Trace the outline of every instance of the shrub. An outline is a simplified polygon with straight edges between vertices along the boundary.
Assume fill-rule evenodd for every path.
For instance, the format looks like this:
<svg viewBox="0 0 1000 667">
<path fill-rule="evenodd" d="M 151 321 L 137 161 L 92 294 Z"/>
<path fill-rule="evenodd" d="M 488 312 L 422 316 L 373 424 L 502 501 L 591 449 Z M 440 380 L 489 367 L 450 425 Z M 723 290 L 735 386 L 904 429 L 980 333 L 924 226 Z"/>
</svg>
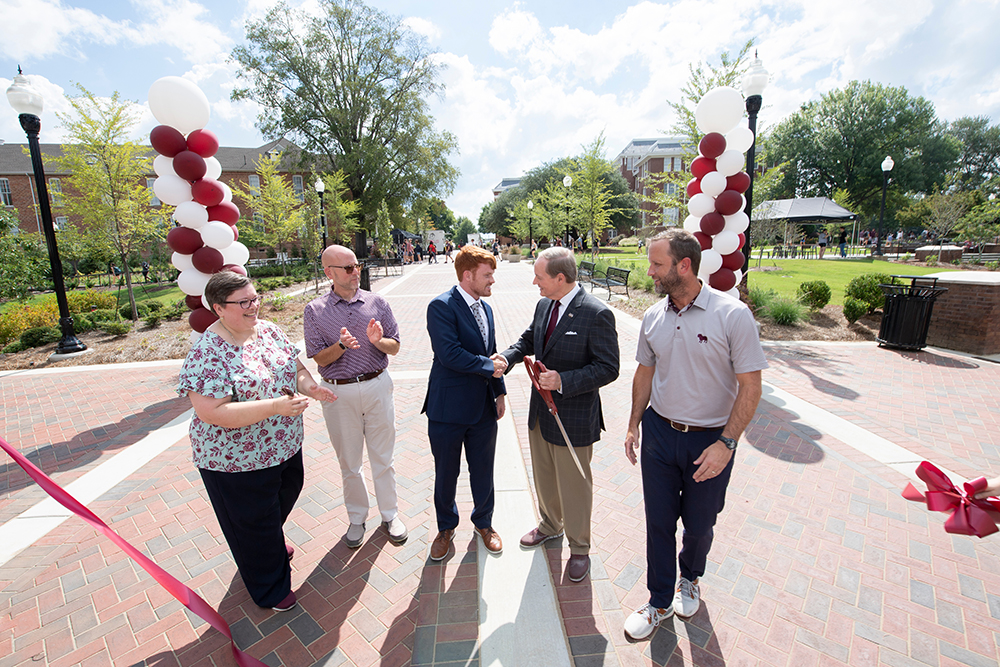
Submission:
<svg viewBox="0 0 1000 667">
<path fill-rule="evenodd" d="M 773 299 L 777 297 L 777 292 L 772 289 L 766 289 L 756 286 L 751 286 L 748 293 L 748 297 L 752 310 L 755 312 L 765 308 Z"/>
<path fill-rule="evenodd" d="M 126 302 L 117 309 L 119 314 L 123 319 L 132 320 L 132 312 L 131 305 Z M 146 303 L 136 303 L 136 309 L 140 318 L 143 318 L 149 315 L 150 311 L 149 305 Z"/>
<path fill-rule="evenodd" d="M 290 297 L 286 295 L 282 294 L 278 294 L 271 297 L 267 300 L 268 303 L 272 309 L 280 311 L 284 309 L 287 303 L 290 299 Z"/>
<path fill-rule="evenodd" d="M 798 298 L 800 302 L 811 310 L 819 310 L 826 306 L 829 302 L 831 297 L 831 289 L 825 281 L 819 280 L 817 281 L 810 281 L 801 283 L 798 289 Z"/>
<path fill-rule="evenodd" d="M 650 292 L 654 292 L 655 286 L 653 278 L 640 271 L 634 270 L 630 271 L 628 283 L 630 288 L 644 290 Z"/>
<path fill-rule="evenodd" d="M 926 257 L 925 262 L 928 266 L 935 266 L 938 262 L 938 255 L 930 255 Z"/>
<path fill-rule="evenodd" d="M 117 303 L 117 298 L 114 293 L 108 292 L 99 292 L 89 289 L 85 291 L 68 293 L 67 298 L 70 313 L 89 312 L 95 308 L 102 309 L 112 309 L 116 307 Z"/>
<path fill-rule="evenodd" d="M 959 258 L 952 260 L 951 264 L 952 263 L 954 265 L 961 265 L 962 263 L 962 259 L 960 258 Z"/>
<path fill-rule="evenodd" d="M 144 319 L 145 325 L 150 328 L 154 328 L 159 325 L 161 320 L 162 316 L 159 312 L 150 312 Z"/>
<path fill-rule="evenodd" d="M 908 262 L 912 260 L 913 256 L 912 254 L 908 253 L 906 253 L 900 258 L 902 262 Z"/>
<path fill-rule="evenodd" d="M 30 348 L 25 347 L 19 340 L 7 344 L 1 351 L 5 354 L 12 354 L 20 352 Z"/>
<path fill-rule="evenodd" d="M 21 333 L 19 339 L 22 345 L 26 348 L 32 348 L 61 340 L 61 332 L 56 326 L 45 326 L 43 327 L 33 327 L 26 330 Z"/>
<path fill-rule="evenodd" d="M 99 328 L 106 333 L 115 336 L 122 336 L 128 334 L 132 326 L 131 320 L 124 320 L 122 321 L 112 321 L 102 322 L 99 324 Z"/>
<path fill-rule="evenodd" d="M 847 295 L 844 300 L 843 313 L 846 320 L 851 324 L 853 324 L 868 312 L 868 304 L 856 298 Z"/>
<path fill-rule="evenodd" d="M 994 271 L 1000 268 L 1000 262 L 996 261 L 987 261 L 984 266 L 987 270 Z"/>
<path fill-rule="evenodd" d="M 118 312 L 113 309 L 98 309 L 91 312 L 90 315 L 93 322 L 113 321 L 118 321 Z"/>
<path fill-rule="evenodd" d="M 845 297 L 852 297 L 867 304 L 867 313 L 871 313 L 884 305 L 884 295 L 879 285 L 891 282 L 891 278 L 888 274 L 880 273 L 871 273 L 857 276 L 850 281 L 845 289 Z"/>
<path fill-rule="evenodd" d="M 145 303 L 148 307 L 150 313 L 155 313 L 160 311 L 164 308 L 164 304 L 159 301 L 150 301 Z"/>
<path fill-rule="evenodd" d="M 176 320 L 180 318 L 190 311 L 183 299 L 182 299 L 164 308 L 159 314 L 163 319 L 172 320 Z"/>
<path fill-rule="evenodd" d="M 77 313 L 72 316 L 73 320 L 74 331 L 77 333 L 85 333 L 94 330 L 94 323 L 92 318 L 89 314 L 83 313 Z"/>
<path fill-rule="evenodd" d="M 786 297 L 775 297 L 768 304 L 766 310 L 767 315 L 777 324 L 785 326 L 790 326 L 795 325 L 806 319 L 805 310 L 804 306 L 797 301 Z"/>
<path fill-rule="evenodd" d="M 23 331 L 33 327 L 55 326 L 58 322 L 58 308 L 54 298 L 51 302 L 47 301 L 39 304 L 33 305 L 16 304 L 11 306 L 0 315 L 0 345 L 5 345 L 17 339 Z"/>
<path fill-rule="evenodd" d="M 639 242 L 638 236 L 629 237 L 623 238 L 618 241 L 618 245 L 622 247 L 637 247 Z"/>
</svg>

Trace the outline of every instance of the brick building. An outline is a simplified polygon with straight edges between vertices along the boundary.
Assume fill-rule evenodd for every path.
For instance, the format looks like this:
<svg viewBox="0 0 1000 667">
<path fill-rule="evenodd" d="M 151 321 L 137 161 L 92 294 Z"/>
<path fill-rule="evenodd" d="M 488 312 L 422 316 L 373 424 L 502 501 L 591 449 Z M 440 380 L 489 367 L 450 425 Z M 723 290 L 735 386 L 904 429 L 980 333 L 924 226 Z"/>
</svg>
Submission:
<svg viewBox="0 0 1000 667">
<path fill-rule="evenodd" d="M 663 172 L 686 171 L 686 166 L 683 159 L 683 137 L 660 137 L 658 138 L 637 138 L 632 140 L 619 154 L 615 160 L 621 173 L 628 183 L 631 190 L 640 197 L 640 217 L 642 226 L 657 224 L 680 224 L 680 213 L 677 208 L 663 208 L 662 219 L 656 219 L 657 208 L 652 202 L 643 201 L 641 197 L 650 196 L 650 175 Z M 675 188 L 673 184 L 667 184 L 666 188 Z"/>
</svg>

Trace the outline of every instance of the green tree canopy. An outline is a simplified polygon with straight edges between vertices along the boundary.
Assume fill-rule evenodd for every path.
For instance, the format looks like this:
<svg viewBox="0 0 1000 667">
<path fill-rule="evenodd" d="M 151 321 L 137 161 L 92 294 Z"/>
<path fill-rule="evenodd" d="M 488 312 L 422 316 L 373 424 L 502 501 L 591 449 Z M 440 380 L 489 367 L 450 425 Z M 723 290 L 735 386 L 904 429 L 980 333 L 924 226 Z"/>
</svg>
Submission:
<svg viewBox="0 0 1000 667">
<path fill-rule="evenodd" d="M 0 299 L 9 299 L 26 300 L 33 288 L 41 286 L 49 269 L 48 262 L 37 234 L 18 233 L 18 223 L 17 210 L 0 206 L 0 265 L 3 269 L 0 273 Z"/>
<path fill-rule="evenodd" d="M 246 85 L 234 89 L 232 99 L 254 101 L 262 107 L 257 126 L 268 139 L 287 136 L 308 151 L 323 157 L 333 169 L 344 170 L 346 185 L 369 229 L 383 200 L 393 209 L 421 197 L 444 196 L 453 190 L 459 172 L 446 158 L 458 145 L 450 132 L 435 133 L 424 97 L 440 92 L 436 68 L 422 40 L 398 20 L 357 0 L 320 0 L 318 17 L 294 8 L 283 2 L 270 10 L 264 19 L 247 23 L 247 44 L 234 49 L 232 56 L 239 68 L 238 75 Z"/>
<path fill-rule="evenodd" d="M 281 173 L 281 153 L 273 152 L 262 156 L 256 164 L 256 172 L 259 178 L 259 187 L 252 187 L 248 184 L 240 183 L 236 194 L 251 213 L 252 223 L 246 226 L 253 228 L 267 244 L 273 246 L 278 252 L 283 253 L 285 244 L 297 236 L 304 223 L 304 213 L 302 204 L 298 199 L 286 174 Z M 282 262 L 283 274 L 287 274 L 286 262 Z"/>
<path fill-rule="evenodd" d="M 961 142 L 962 147 L 958 159 L 958 173 L 960 177 L 955 184 L 960 188 L 966 190 L 972 190 L 982 188 L 988 180 L 1000 174 L 1000 125 L 990 125 L 990 119 L 984 116 L 974 117 L 967 116 L 956 120 L 948 125 L 947 134 Z"/>
</svg>

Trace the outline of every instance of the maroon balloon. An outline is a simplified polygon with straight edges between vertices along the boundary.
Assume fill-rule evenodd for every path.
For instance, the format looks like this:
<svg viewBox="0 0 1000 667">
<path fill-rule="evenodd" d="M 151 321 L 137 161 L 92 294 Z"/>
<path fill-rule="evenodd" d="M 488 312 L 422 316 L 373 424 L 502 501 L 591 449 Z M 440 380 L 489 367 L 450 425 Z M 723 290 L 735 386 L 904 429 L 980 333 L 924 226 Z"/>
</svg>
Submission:
<svg viewBox="0 0 1000 667">
<path fill-rule="evenodd" d="M 700 179 L 696 178 L 692 178 L 688 183 L 686 187 L 687 196 L 690 198 L 697 194 L 701 193 L 702 191 L 700 187 Z"/>
<path fill-rule="evenodd" d="M 713 159 L 719 157 L 726 149 L 726 140 L 723 134 L 712 132 L 705 135 L 699 144 L 699 151 L 702 156 Z"/>
<path fill-rule="evenodd" d="M 207 165 L 203 157 L 192 151 L 186 150 L 174 155 L 173 166 L 174 172 L 181 178 L 192 182 L 196 181 L 204 177 L 207 171 Z"/>
<path fill-rule="evenodd" d="M 726 268 L 721 268 L 709 277 L 709 283 L 712 288 L 722 291 L 727 291 L 733 288 L 736 284 L 736 276 L 733 270 Z"/>
<path fill-rule="evenodd" d="M 199 232 L 188 227 L 178 226 L 171 230 L 167 235 L 166 240 L 169 247 L 176 252 L 186 255 L 190 255 L 205 245 Z"/>
<path fill-rule="evenodd" d="M 702 250 L 706 250 L 712 248 L 712 237 L 709 235 L 701 231 L 698 231 L 693 234 L 700 244 Z"/>
<path fill-rule="evenodd" d="M 711 158 L 703 157 L 698 157 L 692 161 L 691 168 L 691 172 L 693 176 L 699 179 L 711 172 L 716 170 L 716 160 Z"/>
<path fill-rule="evenodd" d="M 192 255 L 192 262 L 195 268 L 199 271 L 206 274 L 212 274 L 218 272 L 224 264 L 224 259 L 222 253 L 218 250 L 214 248 L 205 246 L 199 249 Z"/>
<path fill-rule="evenodd" d="M 167 157 L 173 158 L 179 153 L 187 149 L 187 147 L 184 137 L 179 131 L 172 127 L 164 125 L 159 125 L 152 129 L 150 135 L 150 142 L 152 146 L 158 153 Z"/>
<path fill-rule="evenodd" d="M 185 303 L 188 308 L 193 311 L 204 307 L 201 297 L 196 295 L 186 295 L 185 299 Z"/>
<path fill-rule="evenodd" d="M 247 276 L 247 270 L 242 266 L 234 264 L 227 264 L 222 267 L 222 271 L 229 271 L 240 274 L 240 275 Z"/>
<path fill-rule="evenodd" d="M 746 242 L 746 237 L 745 233 L 739 233 L 739 247 L 742 248 L 745 246 Z"/>
<path fill-rule="evenodd" d="M 239 219 L 239 210 L 237 206 L 231 202 L 224 202 L 207 209 L 210 221 L 219 221 L 224 222 L 230 225 L 236 225 Z"/>
<path fill-rule="evenodd" d="M 715 204 L 716 211 L 722 215 L 732 215 L 738 212 L 743 207 L 743 199 L 741 193 L 731 190 L 725 190 L 716 197 Z"/>
<path fill-rule="evenodd" d="M 192 193 L 194 201 L 204 206 L 209 207 L 215 206 L 221 203 L 224 197 L 224 191 L 219 182 L 213 179 L 202 178 L 192 183 Z"/>
<path fill-rule="evenodd" d="M 192 329 L 200 333 L 202 333 L 217 320 L 219 319 L 216 314 L 202 307 L 191 312 L 189 316 L 189 323 Z"/>
<path fill-rule="evenodd" d="M 701 218 L 700 225 L 701 232 L 702 232 L 710 236 L 714 236 L 724 230 L 725 224 L 725 220 L 723 216 L 715 211 L 707 214 Z"/>
<path fill-rule="evenodd" d="M 726 190 L 733 190 L 742 194 L 750 187 L 750 176 L 745 172 L 742 171 L 727 178 Z"/>
<path fill-rule="evenodd" d="M 196 153 L 205 159 L 214 156 L 219 147 L 219 141 L 215 134 L 210 131 L 203 129 L 193 130 L 188 136 L 186 144 L 188 150 Z"/>
<path fill-rule="evenodd" d="M 740 269 L 744 266 L 745 255 L 739 250 L 723 256 L 723 260 L 722 267 L 728 269 L 735 271 L 735 270 Z"/>
<path fill-rule="evenodd" d="M 235 225 L 231 225 L 234 235 L 234 242 L 239 240 L 239 230 L 237 226 Z"/>
</svg>

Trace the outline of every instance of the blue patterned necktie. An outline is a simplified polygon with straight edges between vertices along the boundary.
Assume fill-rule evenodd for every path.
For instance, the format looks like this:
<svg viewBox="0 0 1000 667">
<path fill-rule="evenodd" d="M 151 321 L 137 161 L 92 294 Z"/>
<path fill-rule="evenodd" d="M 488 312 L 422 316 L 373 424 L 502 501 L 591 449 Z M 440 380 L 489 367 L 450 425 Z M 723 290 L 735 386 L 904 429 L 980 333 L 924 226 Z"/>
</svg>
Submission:
<svg viewBox="0 0 1000 667">
<path fill-rule="evenodd" d="M 485 345 L 488 345 L 488 339 L 486 323 L 482 311 L 481 303 L 477 300 L 471 304 L 474 315 L 477 322 Z"/>
</svg>

